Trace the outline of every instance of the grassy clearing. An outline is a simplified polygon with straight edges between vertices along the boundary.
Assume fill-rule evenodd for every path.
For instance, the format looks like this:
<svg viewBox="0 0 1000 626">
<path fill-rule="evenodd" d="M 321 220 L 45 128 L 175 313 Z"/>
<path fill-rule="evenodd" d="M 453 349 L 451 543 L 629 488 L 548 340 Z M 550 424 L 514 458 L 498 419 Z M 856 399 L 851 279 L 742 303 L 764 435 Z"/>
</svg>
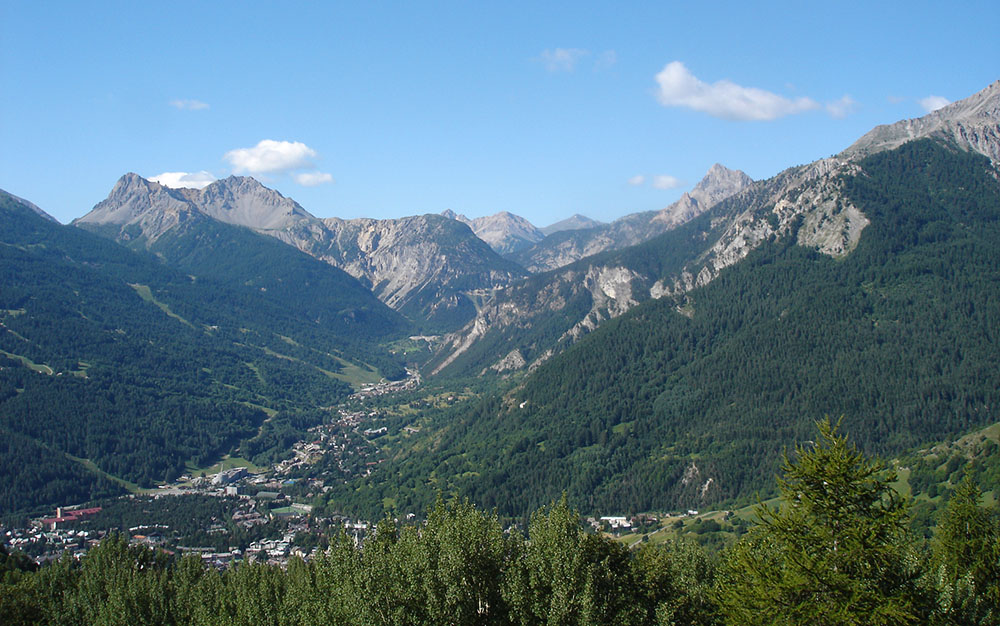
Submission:
<svg viewBox="0 0 1000 626">
<path fill-rule="evenodd" d="M 271 408 L 261 405 L 249 402 L 239 402 L 244 406 L 251 408 L 257 409 L 263 412 L 267 415 L 267 421 L 274 417 L 278 412 L 276 409 Z"/>
<path fill-rule="evenodd" d="M 147 285 L 137 284 L 129 284 L 136 292 L 140 298 L 155 305 L 168 316 L 192 328 L 196 327 L 187 320 L 171 311 L 168 305 L 157 300 L 152 294 L 150 289 Z"/>
<path fill-rule="evenodd" d="M 381 381 L 382 377 L 379 371 L 369 366 L 361 366 L 349 362 L 339 357 L 335 357 L 342 367 L 342 370 L 337 373 L 328 373 L 335 378 L 351 385 L 356 391 L 367 385 L 375 384 Z"/>
<path fill-rule="evenodd" d="M 342 368 L 340 372 L 332 372 L 301 360 L 275 351 L 263 345 L 260 349 L 270 356 L 300 363 L 310 366 L 327 376 L 350 384 L 355 391 L 359 390 L 364 386 L 380 382 L 382 377 L 379 371 L 367 365 L 363 366 L 355 364 L 335 355 L 328 355 L 337 360 Z M 278 335 L 290 345 L 297 345 L 294 340 Z"/>
<path fill-rule="evenodd" d="M 249 471 L 253 473 L 260 473 L 268 469 L 256 465 L 249 460 L 242 457 L 225 455 L 218 463 L 205 467 L 199 467 L 189 460 L 186 464 L 187 473 L 194 477 L 199 476 L 210 476 L 224 470 L 240 467 L 245 467 Z"/>
<path fill-rule="evenodd" d="M 430 356 L 431 352 L 430 347 L 431 343 L 423 339 L 416 339 L 406 338 L 386 344 L 386 347 L 391 353 L 408 357 L 422 355 Z"/>
<path fill-rule="evenodd" d="M 45 374 L 50 375 L 54 374 L 54 370 L 50 366 L 43 364 L 37 364 L 26 357 L 7 352 L 0 349 L 0 353 L 12 359 L 21 362 L 26 367 L 34 371 Z"/>
<path fill-rule="evenodd" d="M 147 494 L 156 491 L 155 489 L 145 489 L 141 488 L 136 484 L 108 473 L 97 467 L 91 460 L 78 457 L 66 453 L 65 456 L 69 459 L 80 464 L 89 471 L 105 478 L 120 485 L 133 494 Z"/>
</svg>

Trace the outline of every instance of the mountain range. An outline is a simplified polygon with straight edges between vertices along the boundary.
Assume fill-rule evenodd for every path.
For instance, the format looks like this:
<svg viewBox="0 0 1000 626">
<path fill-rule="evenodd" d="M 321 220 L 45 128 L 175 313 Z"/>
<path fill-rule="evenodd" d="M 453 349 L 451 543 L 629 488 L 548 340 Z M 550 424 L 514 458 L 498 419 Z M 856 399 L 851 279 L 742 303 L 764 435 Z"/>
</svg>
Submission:
<svg viewBox="0 0 1000 626">
<path fill-rule="evenodd" d="M 424 328 L 455 327 L 475 314 L 471 293 L 497 288 L 525 275 L 522 269 L 498 255 L 464 225 L 441 216 L 425 215 L 391 220 L 316 218 L 295 202 L 251 178 L 234 176 L 215 182 L 201 190 L 170 188 L 128 173 L 119 180 L 107 198 L 72 224 L 111 238 L 137 249 L 147 249 L 169 257 L 168 242 L 220 224 L 239 226 L 276 239 L 352 275 L 383 302 Z"/>
<path fill-rule="evenodd" d="M 370 477 L 329 494 L 330 502 L 372 511 L 389 500 L 405 511 L 433 498 L 431 486 L 464 495 L 483 506 L 516 516 L 565 492 L 586 511 L 672 510 L 750 501 L 756 491 L 764 496 L 784 450 L 807 439 L 823 415 L 842 419 L 842 429 L 869 454 L 893 454 L 1000 420 L 1000 379 L 997 370 L 1000 287 L 1000 169 L 995 158 L 999 124 L 1000 82 L 923 120 L 911 120 L 879 129 L 845 152 L 751 184 L 682 225 L 637 246 L 589 257 L 497 292 L 472 323 L 449 337 L 427 368 L 440 375 L 510 376 L 476 403 L 423 420 L 419 434 L 401 434 L 385 464 Z"/>
<path fill-rule="evenodd" d="M 480 379 L 485 390 L 476 401 L 426 418 L 370 477 L 332 488 L 326 504 L 374 513 L 380 503 L 415 504 L 433 496 L 422 485 L 438 484 L 511 514 L 540 507 L 564 489 L 585 508 L 663 509 L 745 499 L 774 469 L 780 448 L 806 435 L 822 413 L 841 414 L 867 451 L 891 451 L 1000 419 L 995 368 L 1000 234 L 1000 82 L 922 118 L 876 128 L 839 154 L 758 181 L 717 164 L 674 205 L 601 224 L 577 216 L 542 230 L 510 212 L 472 220 L 451 212 L 390 220 L 321 218 L 252 178 L 231 176 L 199 190 L 169 188 L 134 174 L 123 175 L 106 198 L 70 226 L 61 226 L 29 202 L 2 192 L 0 323 L 0 426 L 9 447 L 1 475 L 21 486 L 0 505 L 7 510 L 119 490 L 107 476 L 147 485 L 179 473 L 188 462 L 215 459 L 260 434 L 274 411 L 309 415 L 349 394 L 348 366 L 373 376 L 400 377 L 404 364 L 390 348 L 413 333 L 440 334 L 427 361 L 410 362 L 441 381 Z M 49 491 L 32 477 L 54 472 Z"/>
<path fill-rule="evenodd" d="M 596 252 L 623 248 L 649 239 L 687 221 L 750 182 L 744 174 L 716 165 L 693 190 L 662 211 L 634 214 L 605 225 L 577 215 L 547 228 L 548 236 L 524 218 L 507 212 L 471 219 L 453 212 L 382 220 L 364 219 L 317 218 L 294 201 L 248 177 L 230 176 L 201 189 L 171 188 L 130 173 L 121 177 L 107 197 L 73 224 L 137 249 L 147 249 L 167 259 L 174 241 L 223 224 L 241 227 L 274 238 L 352 275 L 384 302 L 425 331 L 452 331 L 474 319 L 479 304 L 499 289 L 518 283 L 531 272 L 562 266 Z"/>
</svg>

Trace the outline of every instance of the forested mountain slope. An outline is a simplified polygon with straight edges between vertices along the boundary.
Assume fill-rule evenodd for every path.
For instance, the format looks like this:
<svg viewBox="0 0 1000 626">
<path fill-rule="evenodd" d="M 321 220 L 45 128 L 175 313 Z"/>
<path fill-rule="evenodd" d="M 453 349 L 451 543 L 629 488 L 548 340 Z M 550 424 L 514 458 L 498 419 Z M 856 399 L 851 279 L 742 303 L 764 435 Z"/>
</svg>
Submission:
<svg viewBox="0 0 1000 626">
<path fill-rule="evenodd" d="M 232 266 L 200 267 L 201 276 L 177 272 L 147 253 L 137 253 L 95 235 L 47 220 L 12 196 L 0 192 L 0 426 L 5 444 L 1 480 L 7 485 L 0 513 L 46 504 L 63 504 L 119 489 L 83 468 L 97 469 L 144 486 L 181 474 L 187 461 L 202 464 L 234 449 L 242 439 L 254 436 L 267 415 L 261 408 L 294 411 L 335 404 L 352 390 L 337 376 L 345 361 L 369 357 L 391 371 L 402 368 L 376 345 L 376 330 L 385 338 L 395 337 L 406 325 L 362 288 L 340 272 L 276 242 L 268 244 L 302 257 L 322 271 L 314 275 L 279 255 L 235 260 Z M 282 291 L 282 277 L 268 263 L 278 263 L 283 271 L 327 285 L 331 270 L 350 282 L 336 283 L 344 298 L 339 308 L 332 293 L 309 301 Z M 226 274 L 248 277 L 238 265 L 252 260 L 257 270 L 244 284 Z M 366 302 L 381 310 L 365 310 Z M 383 320 L 373 327 L 371 317 Z"/>
<path fill-rule="evenodd" d="M 809 437 L 815 418 L 844 415 L 844 429 L 869 452 L 890 453 L 1000 420 L 1000 374 L 995 365 L 1000 346 L 1000 189 L 996 168 L 985 157 L 928 139 L 866 158 L 835 179 L 848 201 L 870 219 L 852 252 L 834 257 L 797 244 L 804 221 L 799 218 L 785 234 L 775 234 L 703 287 L 640 304 L 537 368 L 513 389 L 447 415 L 422 430 L 409 453 L 399 452 L 366 481 L 341 496 L 363 507 L 376 508 L 385 496 L 404 508 L 427 498 L 421 484 L 456 490 L 485 507 L 517 515 L 566 491 L 586 511 L 669 510 L 750 498 L 758 490 L 768 490 L 783 449 Z"/>
</svg>

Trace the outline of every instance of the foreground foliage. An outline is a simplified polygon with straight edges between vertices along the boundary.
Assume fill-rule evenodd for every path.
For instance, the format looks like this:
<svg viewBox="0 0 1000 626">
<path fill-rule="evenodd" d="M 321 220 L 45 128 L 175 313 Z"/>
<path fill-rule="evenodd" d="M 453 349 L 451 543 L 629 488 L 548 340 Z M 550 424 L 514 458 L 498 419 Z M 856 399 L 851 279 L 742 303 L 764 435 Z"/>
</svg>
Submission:
<svg viewBox="0 0 1000 626">
<path fill-rule="evenodd" d="M 223 572 L 205 569 L 196 557 L 174 560 L 116 537 L 107 540 L 78 563 L 68 558 L 33 572 L 32 563 L 2 554 L 5 573 L 0 589 L 0 622 L 7 624 L 346 624 L 350 625 L 443 624 L 571 625 L 576 624 L 995 624 L 1000 606 L 1000 530 L 995 512 L 980 507 L 978 485 L 969 474 L 957 488 L 930 544 L 909 533 L 907 503 L 890 487 L 893 476 L 882 464 L 864 457 L 827 422 L 821 422 L 818 441 L 785 459 L 781 507 L 759 505 L 759 523 L 736 545 L 713 558 L 692 542 L 644 545 L 634 553 L 606 537 L 584 531 L 565 498 L 533 513 L 527 535 L 502 527 L 496 515 L 482 512 L 465 500 L 438 501 L 423 525 L 402 527 L 386 518 L 373 538 L 360 547 L 344 533 L 332 540 L 329 551 L 307 563 L 294 558 L 286 569 L 254 563 Z"/>
</svg>

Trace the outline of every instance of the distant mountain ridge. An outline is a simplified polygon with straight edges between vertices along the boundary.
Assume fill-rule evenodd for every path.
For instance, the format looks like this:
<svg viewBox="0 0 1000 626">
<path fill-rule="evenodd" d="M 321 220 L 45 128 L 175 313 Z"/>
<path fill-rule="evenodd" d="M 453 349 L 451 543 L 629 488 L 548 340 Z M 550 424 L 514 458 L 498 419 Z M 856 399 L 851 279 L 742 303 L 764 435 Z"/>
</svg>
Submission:
<svg viewBox="0 0 1000 626">
<path fill-rule="evenodd" d="M 561 220 L 543 228 L 538 229 L 545 235 L 548 236 L 561 231 L 579 230 L 597 227 L 603 225 L 603 222 L 598 221 L 579 214 L 574 214 L 568 218 Z"/>
<path fill-rule="evenodd" d="M 231 176 L 200 189 L 172 189 L 130 173 L 118 180 L 108 197 L 73 224 L 121 241 L 151 247 L 167 233 L 207 227 L 207 220 L 248 228 L 279 240 L 354 276 L 372 290 L 379 299 L 421 324 L 437 327 L 455 328 L 474 315 L 475 307 L 469 294 L 503 286 L 525 274 L 521 268 L 497 255 L 466 226 L 440 216 L 428 215 L 391 220 L 316 218 L 294 201 L 248 177 Z"/>
<path fill-rule="evenodd" d="M 690 192 L 686 192 L 675 202 L 659 211 L 649 211 L 628 215 L 608 224 L 597 224 L 587 228 L 557 231 L 533 246 L 512 254 L 510 258 L 534 273 L 552 270 L 589 256 L 607 251 L 620 249 L 649 240 L 699 215 L 719 202 L 749 186 L 753 181 L 745 173 L 715 164 Z"/>
</svg>

